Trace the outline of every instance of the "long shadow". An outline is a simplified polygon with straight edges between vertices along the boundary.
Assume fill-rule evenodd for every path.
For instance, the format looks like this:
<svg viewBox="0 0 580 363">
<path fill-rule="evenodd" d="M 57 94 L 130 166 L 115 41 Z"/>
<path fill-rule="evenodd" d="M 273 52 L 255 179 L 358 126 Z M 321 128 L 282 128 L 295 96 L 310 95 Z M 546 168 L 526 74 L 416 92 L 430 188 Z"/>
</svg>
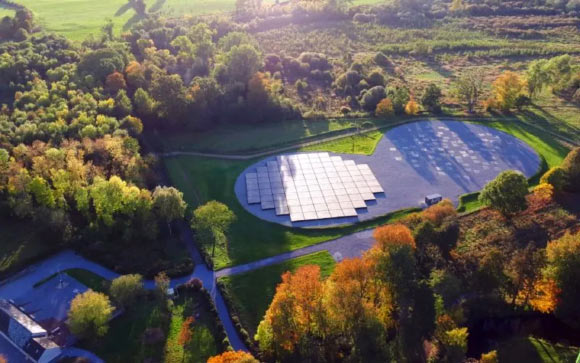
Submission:
<svg viewBox="0 0 580 363">
<path fill-rule="evenodd" d="M 123 30 L 126 31 L 130 29 L 134 24 L 144 19 L 144 16 L 136 13 L 123 25 Z"/>
<path fill-rule="evenodd" d="M 390 132 L 386 135 L 397 148 L 407 162 L 418 174 L 431 183 L 438 181 L 437 177 L 433 174 L 432 169 L 436 167 L 439 173 L 444 173 L 466 192 L 472 190 L 463 177 L 465 170 L 464 166 L 457 161 L 455 157 L 444 143 L 438 132 L 434 127 L 444 126 L 446 123 L 436 122 L 418 122 L 398 129 L 396 133 Z"/>
<path fill-rule="evenodd" d="M 127 12 L 128 10 L 132 9 L 132 4 L 130 3 L 126 3 L 119 8 L 114 15 L 115 16 L 120 16 Z"/>
<path fill-rule="evenodd" d="M 156 1 L 148 10 L 149 13 L 159 12 L 164 5 L 166 1 L 167 0 L 156 0 Z"/>
</svg>

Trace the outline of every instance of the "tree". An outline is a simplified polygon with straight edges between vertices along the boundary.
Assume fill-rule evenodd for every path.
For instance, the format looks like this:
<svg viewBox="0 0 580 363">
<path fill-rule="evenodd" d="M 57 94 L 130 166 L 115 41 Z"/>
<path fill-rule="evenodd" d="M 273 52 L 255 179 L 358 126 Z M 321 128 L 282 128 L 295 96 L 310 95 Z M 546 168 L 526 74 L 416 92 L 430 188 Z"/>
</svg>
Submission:
<svg viewBox="0 0 580 363">
<path fill-rule="evenodd" d="M 461 362 L 464 360 L 467 349 L 468 329 L 465 327 L 461 328 L 456 328 L 446 331 L 443 336 L 441 343 L 444 348 L 447 362 Z"/>
<path fill-rule="evenodd" d="M 386 97 L 385 87 L 381 86 L 375 86 L 366 91 L 363 95 L 361 99 L 361 105 L 365 110 L 369 111 L 373 111 L 376 109 L 377 105 L 380 101 Z"/>
<path fill-rule="evenodd" d="M 127 93 L 124 89 L 120 89 L 117 93 L 115 100 L 115 113 L 117 117 L 122 118 L 130 115 L 133 109 L 132 104 L 130 99 L 127 95 Z"/>
<path fill-rule="evenodd" d="M 178 74 L 166 75 L 162 74 L 155 77 L 154 78 L 151 84 L 151 96 L 159 103 L 157 108 L 160 117 L 165 118 L 174 126 L 183 121 L 186 116 L 188 103 L 184 86 L 181 78 Z"/>
<path fill-rule="evenodd" d="M 543 89 L 550 81 L 550 76 L 546 69 L 548 61 L 544 59 L 541 59 L 532 61 L 529 65 L 526 74 L 527 86 L 529 95 L 533 98 L 534 97 L 543 90 Z"/>
<path fill-rule="evenodd" d="M 492 87 L 495 100 L 499 108 L 505 111 L 509 110 L 516 106 L 516 101 L 526 86 L 525 81 L 521 80 L 519 76 L 515 73 L 510 71 L 505 71 L 494 81 Z"/>
<path fill-rule="evenodd" d="M 544 276 L 548 279 L 553 280 L 559 291 L 557 306 L 555 313 L 559 317 L 577 328 L 580 326 L 580 304 L 578 304 L 580 297 L 580 232 L 573 234 L 568 232 L 562 237 L 556 240 L 549 242 L 546 248 L 547 265 L 544 271 Z"/>
<path fill-rule="evenodd" d="M 580 192 L 580 147 L 578 147 L 569 152 L 569 153 L 563 161 L 561 167 L 566 173 L 567 178 L 566 189 L 572 192 Z"/>
<path fill-rule="evenodd" d="M 165 272 L 161 272 L 156 275 L 154 279 L 155 283 L 155 291 L 157 295 L 158 298 L 162 301 L 167 297 L 169 286 L 170 288 L 170 280 L 166 273 Z"/>
<path fill-rule="evenodd" d="M 405 107 L 405 113 L 409 115 L 417 115 L 419 111 L 419 106 L 415 100 L 411 97 L 411 98 Z"/>
<path fill-rule="evenodd" d="M 480 96 L 482 92 L 483 84 L 483 78 L 481 74 L 473 71 L 469 71 L 461 75 L 458 80 L 454 84 L 454 91 L 459 99 L 466 103 L 469 113 L 473 113 L 474 108 L 477 104 Z"/>
<path fill-rule="evenodd" d="M 541 177 L 540 182 L 541 184 L 546 183 L 552 185 L 555 192 L 561 192 L 567 184 L 567 179 L 568 179 L 566 171 L 561 167 L 552 167 Z"/>
<path fill-rule="evenodd" d="M 225 234 L 231 224 L 235 221 L 236 217 L 234 213 L 224 204 L 216 201 L 211 201 L 199 207 L 195 211 L 190 225 L 205 237 L 206 241 L 210 238 L 213 245 L 212 250 L 212 257 L 214 256 L 216 243 L 218 239 L 225 238 Z"/>
<path fill-rule="evenodd" d="M 259 361 L 254 358 L 251 354 L 243 351 L 227 351 L 219 355 L 211 357 L 207 360 L 207 363 L 258 363 Z"/>
<path fill-rule="evenodd" d="M 152 194 L 153 200 L 153 207 L 158 217 L 163 219 L 167 224 L 171 235 L 171 222 L 178 219 L 183 219 L 187 205 L 183 199 L 183 193 L 173 187 L 157 186 Z"/>
<path fill-rule="evenodd" d="M 74 335 L 81 337 L 93 338 L 104 336 L 108 330 L 108 323 L 112 316 L 113 308 L 108 297 L 105 294 L 89 290 L 81 294 L 78 294 L 72 301 L 68 314 L 69 322 L 69 326 Z"/>
<path fill-rule="evenodd" d="M 142 275 L 137 274 L 121 275 L 112 281 L 109 292 L 114 301 L 126 308 L 130 307 L 134 302 L 144 291 Z"/>
<path fill-rule="evenodd" d="M 421 99 L 421 103 L 427 110 L 431 112 L 438 113 L 441 111 L 441 103 L 440 98 L 441 100 L 442 94 L 441 90 L 435 83 L 430 83 L 425 90 L 423 94 Z"/>
<path fill-rule="evenodd" d="M 308 265 L 298 268 L 294 274 L 287 272 L 282 275 L 282 282 L 277 286 L 275 295 L 263 319 L 259 325 L 256 336 L 261 350 L 268 354 L 279 352 L 283 355 L 300 350 L 299 344 L 308 340 L 304 339 L 309 336 L 317 336 L 316 332 L 324 326 L 322 308 L 323 286 L 320 274 L 320 267 L 315 265 Z"/>
<path fill-rule="evenodd" d="M 190 344 L 193 335 L 192 326 L 195 321 L 194 317 L 190 316 L 183 321 L 180 329 L 178 339 L 178 343 L 182 348 L 183 352 L 182 359 L 183 361 L 185 358 L 186 347 Z"/>
<path fill-rule="evenodd" d="M 262 66 L 262 60 L 257 50 L 251 45 L 247 44 L 243 44 L 238 46 L 233 46 L 225 56 L 225 62 L 226 72 L 228 76 L 228 80 L 231 82 L 239 82 L 245 85 L 248 81 Z"/>
<path fill-rule="evenodd" d="M 153 115 L 155 110 L 155 102 L 145 90 L 139 87 L 135 92 L 133 98 L 136 109 L 136 111 L 139 115 L 144 117 L 148 117 Z"/>
<path fill-rule="evenodd" d="M 526 178 L 520 173 L 512 170 L 508 170 L 501 173 L 492 181 L 487 184 L 479 195 L 479 199 L 483 204 L 499 211 L 505 215 L 512 215 L 527 208 L 526 196 L 528 193 L 528 184 Z"/>
<path fill-rule="evenodd" d="M 108 90 L 113 94 L 117 93 L 118 91 L 126 88 L 126 83 L 123 74 L 117 71 L 115 71 L 107 76 L 106 78 L 105 85 Z"/>
<path fill-rule="evenodd" d="M 375 112 L 375 116 L 383 118 L 387 118 L 393 116 L 394 114 L 394 109 L 392 101 L 388 98 L 383 98 L 377 105 Z"/>
</svg>

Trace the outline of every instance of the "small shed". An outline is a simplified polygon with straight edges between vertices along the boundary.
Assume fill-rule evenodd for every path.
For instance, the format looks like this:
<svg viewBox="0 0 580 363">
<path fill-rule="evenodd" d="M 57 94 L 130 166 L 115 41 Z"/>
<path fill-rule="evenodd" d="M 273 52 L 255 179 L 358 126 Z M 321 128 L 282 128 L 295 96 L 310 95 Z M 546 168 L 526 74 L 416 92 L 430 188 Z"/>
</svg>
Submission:
<svg viewBox="0 0 580 363">
<path fill-rule="evenodd" d="M 443 199 L 441 195 L 439 194 L 430 194 L 425 197 L 425 204 L 428 206 L 430 206 L 438 203 Z"/>
</svg>

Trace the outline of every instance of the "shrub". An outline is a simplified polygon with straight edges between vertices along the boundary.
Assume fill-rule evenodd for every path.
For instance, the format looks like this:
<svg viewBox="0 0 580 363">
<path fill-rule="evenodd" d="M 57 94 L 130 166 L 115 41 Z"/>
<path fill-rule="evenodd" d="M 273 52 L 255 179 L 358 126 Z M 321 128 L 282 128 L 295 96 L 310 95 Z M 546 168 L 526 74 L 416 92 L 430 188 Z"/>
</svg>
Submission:
<svg viewBox="0 0 580 363">
<path fill-rule="evenodd" d="M 347 115 L 348 114 L 352 111 L 350 107 L 346 106 L 342 106 L 340 109 L 340 111 L 343 115 Z"/>
<path fill-rule="evenodd" d="M 371 88 L 362 95 L 361 101 L 361 105 L 365 110 L 370 111 L 376 110 L 376 108 L 379 102 L 386 97 L 385 87 L 381 86 L 376 86 Z"/>
<path fill-rule="evenodd" d="M 378 86 L 385 86 L 386 82 L 385 78 L 381 71 L 379 70 L 375 70 L 371 72 L 367 78 L 367 82 L 371 87 Z"/>
<path fill-rule="evenodd" d="M 567 183 L 567 176 L 566 172 L 563 168 L 559 167 L 553 167 L 546 172 L 540 179 L 540 183 L 545 183 L 549 184 L 553 186 L 555 191 L 559 192 L 563 190 Z"/>
<path fill-rule="evenodd" d="M 442 97 L 442 93 L 440 88 L 436 85 L 434 83 L 430 83 L 423 94 L 421 98 L 421 103 L 429 112 L 439 113 L 441 110 L 440 98 Z"/>
<path fill-rule="evenodd" d="M 309 86 L 307 82 L 304 80 L 300 80 L 300 79 L 295 82 L 295 86 L 298 93 L 302 95 L 305 94 Z"/>
<path fill-rule="evenodd" d="M 378 65 L 384 67 L 390 67 L 392 64 L 385 54 L 381 52 L 378 52 L 375 56 L 374 58 L 374 62 Z"/>
<path fill-rule="evenodd" d="M 110 289 L 110 294 L 114 301 L 126 308 L 133 304 L 134 301 L 144 292 L 142 275 L 137 274 L 122 275 L 112 281 Z"/>
<path fill-rule="evenodd" d="M 440 225 L 446 217 L 453 217 L 457 216 L 457 212 L 451 201 L 448 199 L 444 199 L 444 200 L 436 204 L 429 207 L 422 212 L 424 217 L 432 222 L 436 225 Z"/>
</svg>

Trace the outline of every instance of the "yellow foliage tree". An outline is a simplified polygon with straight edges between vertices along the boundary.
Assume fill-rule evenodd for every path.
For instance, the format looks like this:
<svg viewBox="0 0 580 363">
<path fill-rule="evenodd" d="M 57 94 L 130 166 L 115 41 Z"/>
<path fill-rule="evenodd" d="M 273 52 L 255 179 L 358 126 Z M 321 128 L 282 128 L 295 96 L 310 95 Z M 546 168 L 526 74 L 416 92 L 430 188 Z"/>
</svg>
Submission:
<svg viewBox="0 0 580 363">
<path fill-rule="evenodd" d="M 419 111 L 419 106 L 417 102 L 411 96 L 411 98 L 405 107 L 405 113 L 409 115 L 417 115 Z"/>
<path fill-rule="evenodd" d="M 558 303 L 558 296 L 560 291 L 556 284 L 554 280 L 550 279 L 540 279 L 534 283 L 532 295 L 529 299 L 529 304 L 536 310 L 543 313 L 550 313 L 554 311 Z"/>
<path fill-rule="evenodd" d="M 498 357 L 496 349 L 487 353 L 482 353 L 480 360 L 480 363 L 498 363 Z"/>
<path fill-rule="evenodd" d="M 375 112 L 375 115 L 378 117 L 386 118 L 391 116 L 394 115 L 394 109 L 392 101 L 388 98 L 383 98 L 377 105 Z"/>
<path fill-rule="evenodd" d="M 515 106 L 517 97 L 523 93 L 527 86 L 525 81 L 520 78 L 518 74 L 510 71 L 504 71 L 493 83 L 493 93 L 497 106 L 502 110 L 507 111 Z"/>
</svg>

